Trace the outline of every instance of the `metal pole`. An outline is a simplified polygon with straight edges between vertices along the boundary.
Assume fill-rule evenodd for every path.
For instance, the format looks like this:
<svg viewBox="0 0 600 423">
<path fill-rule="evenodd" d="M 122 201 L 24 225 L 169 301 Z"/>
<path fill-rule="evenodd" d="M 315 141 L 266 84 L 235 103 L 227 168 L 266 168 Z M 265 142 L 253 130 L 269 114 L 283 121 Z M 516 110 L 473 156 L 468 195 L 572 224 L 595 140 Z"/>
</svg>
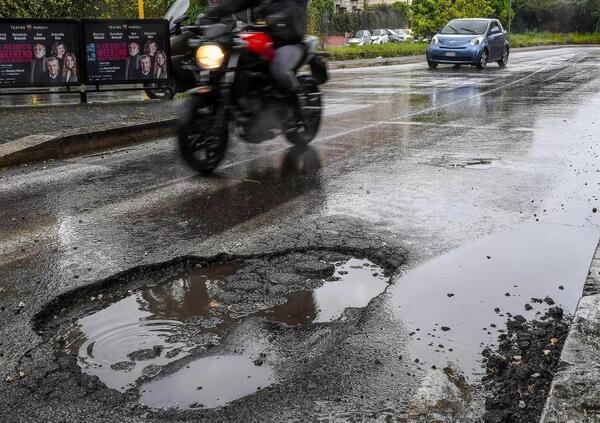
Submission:
<svg viewBox="0 0 600 423">
<path fill-rule="evenodd" d="M 510 36 L 511 32 L 511 28 L 512 12 L 512 0 L 509 0 L 508 20 L 508 33 Z"/>
<path fill-rule="evenodd" d="M 80 95 L 80 103 L 85 104 L 87 104 L 87 92 L 85 89 L 81 89 L 79 93 Z"/>
<path fill-rule="evenodd" d="M 139 19 L 144 19 L 144 4 L 143 0 L 138 0 L 138 13 Z"/>
</svg>

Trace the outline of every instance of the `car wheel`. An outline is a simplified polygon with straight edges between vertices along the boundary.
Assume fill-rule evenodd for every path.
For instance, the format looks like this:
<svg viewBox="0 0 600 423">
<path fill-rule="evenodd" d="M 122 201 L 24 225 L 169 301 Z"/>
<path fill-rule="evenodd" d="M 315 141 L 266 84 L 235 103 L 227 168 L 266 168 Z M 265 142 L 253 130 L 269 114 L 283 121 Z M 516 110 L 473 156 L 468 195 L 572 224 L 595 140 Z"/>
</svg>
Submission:
<svg viewBox="0 0 600 423">
<path fill-rule="evenodd" d="M 506 66 L 508 62 L 509 56 L 509 51 L 508 47 L 504 47 L 503 55 L 500 61 L 498 61 L 498 65 L 502 68 Z"/>
<path fill-rule="evenodd" d="M 480 55 L 479 60 L 476 66 L 477 66 L 477 68 L 482 70 L 486 68 L 487 67 L 488 59 L 488 53 L 487 49 L 483 49 Z"/>
<path fill-rule="evenodd" d="M 438 63 L 431 61 L 428 60 L 427 63 L 429 68 L 432 69 L 436 69 L 438 67 Z"/>
</svg>

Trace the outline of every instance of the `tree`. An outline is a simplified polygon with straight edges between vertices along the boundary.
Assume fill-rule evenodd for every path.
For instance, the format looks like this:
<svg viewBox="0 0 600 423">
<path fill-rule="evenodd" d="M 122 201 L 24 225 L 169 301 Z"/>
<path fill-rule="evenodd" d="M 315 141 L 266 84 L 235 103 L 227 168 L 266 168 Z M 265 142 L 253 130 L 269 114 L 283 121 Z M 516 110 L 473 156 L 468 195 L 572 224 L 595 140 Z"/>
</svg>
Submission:
<svg viewBox="0 0 600 423">
<path fill-rule="evenodd" d="M 307 8 L 308 20 L 308 24 L 307 33 L 313 34 L 324 35 L 325 29 L 328 24 L 327 20 L 334 14 L 335 8 L 334 0 L 311 0 Z"/>
<path fill-rule="evenodd" d="M 0 17 L 29 18 L 111 18 L 115 19 L 128 18 L 138 18 L 137 0 L 132 0 L 29 0 L 25 2 L 13 0 L 0 0 Z M 162 18 L 174 0 L 144 0 L 145 16 L 149 18 Z M 206 0 L 191 0 L 190 14 L 194 14 L 205 8 Z"/>
<path fill-rule="evenodd" d="M 440 28 L 446 25 L 450 20 L 460 18 L 486 18 L 491 17 L 498 18 L 506 24 L 508 17 L 508 0 L 413 0 L 411 8 L 411 26 L 415 34 L 421 36 L 429 36 L 435 33 L 439 27 Z"/>
<path fill-rule="evenodd" d="M 72 18 L 95 17 L 98 13 L 98 5 L 94 2 L 82 0 L 29 0 L 26 2 L 21 2 L 13 0 L 0 0 L 0 18 L 4 17 L 27 18 Z"/>
<path fill-rule="evenodd" d="M 600 9 L 600 1 L 596 0 L 516 0 L 518 10 L 517 19 L 517 25 L 519 30 L 547 30 L 555 32 L 585 31 L 589 31 L 593 30 L 597 27 Z"/>
</svg>

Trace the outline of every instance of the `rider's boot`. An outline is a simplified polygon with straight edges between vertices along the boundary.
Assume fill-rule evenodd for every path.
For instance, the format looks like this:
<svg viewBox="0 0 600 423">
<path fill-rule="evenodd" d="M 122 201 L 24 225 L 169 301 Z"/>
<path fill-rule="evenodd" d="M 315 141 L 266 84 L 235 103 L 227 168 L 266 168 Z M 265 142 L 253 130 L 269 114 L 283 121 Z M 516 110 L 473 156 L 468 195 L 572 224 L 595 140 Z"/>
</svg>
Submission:
<svg viewBox="0 0 600 423">
<path fill-rule="evenodd" d="M 303 110 L 306 106 L 306 101 L 303 95 L 296 92 L 290 94 L 289 99 L 292 109 L 292 115 L 290 116 L 286 131 L 287 132 L 293 132 L 298 130 L 304 125 L 304 121 Z"/>
</svg>

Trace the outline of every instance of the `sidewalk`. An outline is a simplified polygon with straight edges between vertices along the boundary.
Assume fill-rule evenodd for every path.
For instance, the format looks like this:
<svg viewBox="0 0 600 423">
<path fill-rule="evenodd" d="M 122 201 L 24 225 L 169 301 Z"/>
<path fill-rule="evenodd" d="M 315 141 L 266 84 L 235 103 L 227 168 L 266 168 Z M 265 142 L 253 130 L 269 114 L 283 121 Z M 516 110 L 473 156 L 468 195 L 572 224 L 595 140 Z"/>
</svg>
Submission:
<svg viewBox="0 0 600 423">
<path fill-rule="evenodd" d="M 600 377 L 600 244 L 592 261 L 584 289 L 583 296 L 579 302 L 576 313 L 561 355 L 561 366 L 555 375 L 551 387 L 543 412 L 540 423 L 585 423 L 600 422 L 600 388 L 598 384 Z"/>
<path fill-rule="evenodd" d="M 117 126 L 126 126 L 163 120 L 177 117 L 182 100 L 167 101 L 155 100 L 140 101 L 142 96 L 139 100 L 116 101 L 110 102 L 82 104 L 75 103 L 67 104 L 57 104 L 37 106 L 27 106 L 21 105 L 0 107 L 0 144 L 16 140 L 33 135 L 42 136 L 64 136 L 79 133 L 83 131 L 102 130 Z"/>
</svg>

